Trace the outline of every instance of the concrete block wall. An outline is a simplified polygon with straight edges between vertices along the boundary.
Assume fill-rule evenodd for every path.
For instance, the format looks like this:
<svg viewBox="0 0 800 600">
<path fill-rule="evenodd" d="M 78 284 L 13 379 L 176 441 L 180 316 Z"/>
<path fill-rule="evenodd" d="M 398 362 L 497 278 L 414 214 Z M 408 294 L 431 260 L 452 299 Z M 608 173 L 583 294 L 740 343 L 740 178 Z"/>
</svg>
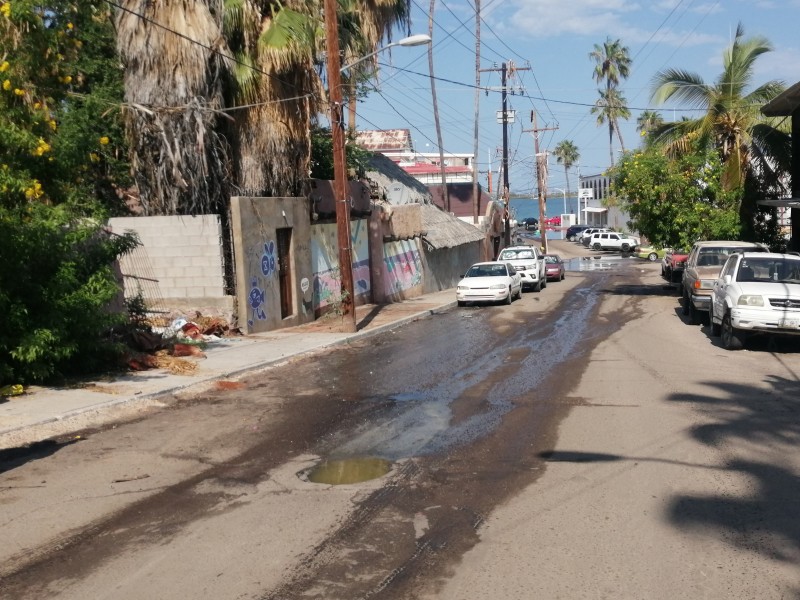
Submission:
<svg viewBox="0 0 800 600">
<path fill-rule="evenodd" d="M 164 216 L 111 218 L 108 223 L 113 232 L 136 231 L 143 245 L 119 262 L 125 281 L 126 297 L 135 296 L 139 290 L 146 300 L 161 301 L 168 307 L 199 308 L 209 306 L 225 308 L 233 306 L 233 297 L 225 295 L 223 269 L 222 236 L 220 220 L 217 215 L 195 216 Z M 139 283 L 131 275 L 143 278 Z"/>
</svg>

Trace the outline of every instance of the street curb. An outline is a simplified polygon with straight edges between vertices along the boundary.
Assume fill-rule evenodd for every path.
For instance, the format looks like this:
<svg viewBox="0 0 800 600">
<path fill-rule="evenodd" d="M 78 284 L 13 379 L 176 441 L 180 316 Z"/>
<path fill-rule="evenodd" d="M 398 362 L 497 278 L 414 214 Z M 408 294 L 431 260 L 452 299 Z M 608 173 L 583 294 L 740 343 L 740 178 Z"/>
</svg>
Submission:
<svg viewBox="0 0 800 600">
<path fill-rule="evenodd" d="M 217 381 L 236 377 L 282 363 L 295 358 L 313 354 L 326 349 L 340 346 L 371 337 L 417 320 L 431 316 L 439 312 L 455 307 L 457 303 L 453 301 L 433 308 L 420 311 L 397 320 L 349 335 L 341 339 L 323 343 L 313 348 L 292 353 L 274 359 L 270 359 L 239 369 L 230 370 L 195 381 L 154 392 L 126 398 L 112 400 L 75 410 L 56 416 L 46 418 L 31 424 L 0 430 L 0 450 L 13 446 L 6 443 L 6 438 L 24 437 L 24 443 L 19 445 L 29 444 L 49 438 L 67 434 L 91 426 L 84 423 L 70 431 L 70 422 L 95 413 L 107 413 L 114 409 L 144 407 L 149 403 L 155 403 L 161 398 L 189 390 L 194 387 L 201 388 Z M 57 433 L 44 431 L 37 435 L 37 430 L 51 427 L 56 424 L 62 425 Z M 98 424 L 103 424 L 103 419 L 98 415 Z"/>
</svg>

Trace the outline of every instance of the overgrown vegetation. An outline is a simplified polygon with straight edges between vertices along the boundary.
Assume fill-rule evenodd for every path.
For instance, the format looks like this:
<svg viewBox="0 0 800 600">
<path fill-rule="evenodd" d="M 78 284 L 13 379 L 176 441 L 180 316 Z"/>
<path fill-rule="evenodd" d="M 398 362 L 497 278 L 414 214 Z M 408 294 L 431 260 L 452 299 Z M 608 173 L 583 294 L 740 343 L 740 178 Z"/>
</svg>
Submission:
<svg viewBox="0 0 800 600">
<path fill-rule="evenodd" d="M 101 232 L 107 215 L 124 212 L 121 191 L 128 184 L 121 116 L 122 74 L 115 56 L 113 31 L 106 3 L 98 1 L 69 2 L 56 0 L 43 5 L 27 0 L 0 3 L 0 160 L 0 314 L 4 315 L 0 332 L 0 383 L 28 384 L 104 368 L 119 355 L 109 336 L 112 327 L 126 318 L 107 309 L 121 288 L 111 268 L 115 260 L 138 243 L 134 236 L 109 237 Z"/>
</svg>

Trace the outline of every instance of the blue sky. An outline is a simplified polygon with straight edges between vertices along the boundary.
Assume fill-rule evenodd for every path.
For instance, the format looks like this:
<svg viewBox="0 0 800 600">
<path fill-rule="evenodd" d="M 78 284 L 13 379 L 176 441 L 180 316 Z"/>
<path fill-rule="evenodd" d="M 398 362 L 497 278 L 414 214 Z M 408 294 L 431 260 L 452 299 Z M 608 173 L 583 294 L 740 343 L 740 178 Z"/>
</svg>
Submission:
<svg viewBox="0 0 800 600">
<path fill-rule="evenodd" d="M 499 68 L 502 63 L 512 61 L 519 67 L 530 67 L 530 71 L 520 71 L 508 83 L 519 91 L 508 97 L 509 108 L 516 110 L 516 122 L 509 127 L 510 183 L 512 193 L 535 194 L 534 147 L 530 118 L 532 108 L 538 112 L 538 126 L 559 129 L 540 133 L 540 150 L 551 150 L 563 139 L 571 140 L 581 153 L 580 164 L 570 171 L 570 189 L 576 189 L 578 169 L 584 175 L 598 174 L 609 166 L 608 128 L 596 126 L 596 117 L 589 112 L 598 95 L 589 53 L 609 35 L 628 47 L 633 60 L 630 77 L 619 85 L 633 116 L 621 125 L 626 150 L 639 146 L 636 119 L 643 109 L 659 110 L 667 121 L 684 113 L 651 103 L 651 79 L 661 69 L 678 68 L 697 73 L 710 84 L 721 74 L 723 50 L 729 45 L 739 22 L 743 24 L 746 37 L 765 36 L 775 49 L 758 59 L 753 82 L 757 85 L 775 79 L 791 85 L 800 81 L 800 36 L 796 35 L 800 17 L 800 0 L 660 0 L 634 2 L 625 0 L 481 0 L 481 69 Z M 434 71 L 444 146 L 446 152 L 473 152 L 475 82 L 475 10 L 472 0 L 436 0 L 433 41 Z M 426 46 L 406 48 L 394 47 L 378 55 L 382 68 L 377 90 L 358 104 L 358 129 L 410 128 L 417 151 L 437 151 Z M 480 94 L 478 169 L 486 172 L 491 162 L 495 177 L 501 160 L 502 128 L 494 115 L 501 107 L 500 72 L 482 72 L 481 86 L 490 90 Z M 428 0 L 412 0 L 412 33 L 428 33 Z M 549 189 L 567 187 L 563 168 L 549 157 Z M 406 32 L 397 32 L 393 39 L 403 38 Z M 481 183 L 486 183 L 486 173 L 481 173 Z"/>
</svg>

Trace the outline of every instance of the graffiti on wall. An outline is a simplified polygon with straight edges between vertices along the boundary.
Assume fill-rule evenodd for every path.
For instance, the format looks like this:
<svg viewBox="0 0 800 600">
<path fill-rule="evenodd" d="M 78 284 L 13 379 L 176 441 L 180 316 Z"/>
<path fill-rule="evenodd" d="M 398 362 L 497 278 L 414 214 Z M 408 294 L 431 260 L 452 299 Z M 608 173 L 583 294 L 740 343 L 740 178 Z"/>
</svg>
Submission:
<svg viewBox="0 0 800 600">
<path fill-rule="evenodd" d="M 255 320 L 267 320 L 267 311 L 266 292 L 276 271 L 275 246 L 274 241 L 270 240 L 248 251 L 248 272 L 256 271 L 250 278 L 250 289 L 248 293 L 248 303 L 251 311 L 248 317 L 248 325 L 252 327 Z"/>
<path fill-rule="evenodd" d="M 311 250 L 313 285 L 313 306 L 316 311 L 341 300 L 341 280 L 339 266 L 336 224 L 320 224 L 311 226 Z M 370 292 L 369 253 L 367 219 L 351 220 L 351 239 L 354 291 L 357 297 Z"/>
<path fill-rule="evenodd" d="M 384 256 L 383 272 L 384 290 L 387 295 L 404 291 L 422 284 L 422 262 L 416 242 L 412 240 L 405 240 L 385 243 L 383 248 Z"/>
</svg>

